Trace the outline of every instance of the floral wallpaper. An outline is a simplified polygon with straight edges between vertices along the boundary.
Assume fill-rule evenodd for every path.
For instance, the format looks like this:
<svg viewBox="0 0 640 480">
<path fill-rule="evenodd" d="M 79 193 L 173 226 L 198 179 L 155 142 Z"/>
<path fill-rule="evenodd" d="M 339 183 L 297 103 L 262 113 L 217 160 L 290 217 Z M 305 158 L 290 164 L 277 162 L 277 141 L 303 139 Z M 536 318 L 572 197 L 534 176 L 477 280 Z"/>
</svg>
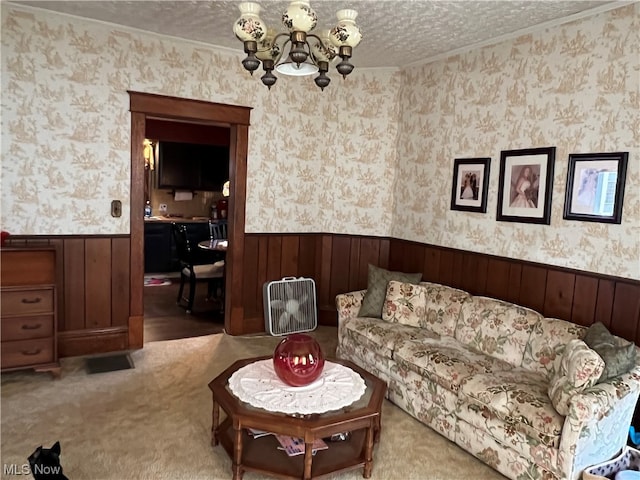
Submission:
<svg viewBox="0 0 640 480">
<path fill-rule="evenodd" d="M 392 236 L 427 243 L 638 279 L 640 275 L 640 25 L 640 2 L 618 9 L 421 66 L 404 69 L 400 100 L 401 123 L 398 144 L 398 163 Z M 563 220 L 564 199 L 569 153 L 630 152 L 621 225 Z M 553 183 L 550 226 L 496 221 L 501 150 L 557 146 Z M 454 158 L 491 157 L 487 214 L 450 210 Z"/>
<path fill-rule="evenodd" d="M 280 77 L 271 92 L 241 68 L 242 54 L 93 21 L 2 3 L 1 59 L 2 146 L 1 228 L 16 234 L 129 234 L 130 122 L 128 90 L 253 107 L 249 135 L 246 229 L 248 233 L 326 232 L 359 235 L 388 236 L 640 279 L 640 166 L 638 162 L 640 127 L 639 7 L 638 3 L 422 66 L 396 70 L 358 68 L 344 81 L 333 71 L 331 84 L 323 93 L 308 79 Z M 622 225 L 562 220 L 568 153 L 628 150 L 630 155 Z M 556 145 L 551 226 L 495 221 L 500 150 Z M 450 211 L 453 158 L 492 156 L 487 214 Z M 121 199 L 125 211 L 120 219 L 109 216 L 112 199 Z"/>
<path fill-rule="evenodd" d="M 241 67 L 242 54 L 83 19 L 2 3 L 2 228 L 16 234 L 125 234 L 129 232 L 130 120 L 128 90 L 252 107 L 248 164 L 246 232 L 326 232 L 388 235 L 392 217 L 392 186 L 395 169 L 400 77 L 389 70 L 357 70 L 345 81 L 335 72 L 329 73 L 333 83 L 322 93 L 311 80 L 281 77 L 271 91 Z M 121 219 L 109 216 L 112 199 L 122 199 L 123 213 Z"/>
</svg>

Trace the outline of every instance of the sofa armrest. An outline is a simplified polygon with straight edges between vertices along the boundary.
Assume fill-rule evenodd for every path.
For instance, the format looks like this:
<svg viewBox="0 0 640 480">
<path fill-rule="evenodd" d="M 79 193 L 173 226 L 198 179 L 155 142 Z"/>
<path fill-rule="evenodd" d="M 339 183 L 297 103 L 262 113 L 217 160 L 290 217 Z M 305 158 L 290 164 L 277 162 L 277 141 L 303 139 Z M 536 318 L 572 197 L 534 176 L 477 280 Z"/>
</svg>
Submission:
<svg viewBox="0 0 640 480">
<path fill-rule="evenodd" d="M 338 316 L 338 325 L 345 319 L 357 316 L 361 306 L 366 290 L 361 290 L 352 292 L 336 295 L 336 305 Z"/>
<path fill-rule="evenodd" d="M 612 458 L 626 445 L 629 428 L 640 393 L 640 366 L 637 366 L 629 372 L 606 382 L 600 383 L 571 398 L 569 414 L 565 418 L 559 450 L 558 466 L 568 479 L 577 479 L 585 468 Z"/>
</svg>

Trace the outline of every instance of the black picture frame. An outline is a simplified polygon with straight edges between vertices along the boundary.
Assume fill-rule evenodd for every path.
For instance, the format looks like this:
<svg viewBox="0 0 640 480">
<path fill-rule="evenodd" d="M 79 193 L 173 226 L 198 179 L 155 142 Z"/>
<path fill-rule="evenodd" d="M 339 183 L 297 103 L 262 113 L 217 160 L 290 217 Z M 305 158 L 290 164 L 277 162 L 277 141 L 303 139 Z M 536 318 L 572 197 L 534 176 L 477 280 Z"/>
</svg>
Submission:
<svg viewBox="0 0 640 480">
<path fill-rule="evenodd" d="M 570 154 L 569 157 L 563 219 L 572 220 L 621 224 L 628 157 L 628 152 L 612 152 L 610 153 L 598 153 Z"/>
<path fill-rule="evenodd" d="M 534 148 L 501 151 L 497 211 L 497 221 L 504 221 L 543 224 L 550 225 L 550 220 L 556 147 L 542 147 Z"/>
<path fill-rule="evenodd" d="M 487 157 L 480 158 L 454 159 L 454 166 L 451 199 L 451 210 L 469 211 L 473 212 L 486 213 L 487 205 L 488 184 L 491 158 Z"/>
</svg>

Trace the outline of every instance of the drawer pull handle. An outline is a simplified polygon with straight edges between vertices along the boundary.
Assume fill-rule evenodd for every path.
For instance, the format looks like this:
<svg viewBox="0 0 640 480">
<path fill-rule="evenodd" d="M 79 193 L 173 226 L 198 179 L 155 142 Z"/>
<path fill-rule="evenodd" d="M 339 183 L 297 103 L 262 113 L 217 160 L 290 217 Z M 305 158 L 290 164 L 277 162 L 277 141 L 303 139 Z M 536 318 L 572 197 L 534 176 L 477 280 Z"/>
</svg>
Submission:
<svg viewBox="0 0 640 480">
<path fill-rule="evenodd" d="M 41 302 L 42 300 L 41 296 L 36 298 L 32 299 L 23 298 L 21 301 L 22 303 L 27 304 L 36 304 Z"/>
<path fill-rule="evenodd" d="M 40 349 L 35 349 L 37 350 L 26 351 L 22 351 L 22 354 L 26 356 L 34 356 L 40 354 L 42 350 Z"/>
<path fill-rule="evenodd" d="M 32 325 L 25 324 L 20 327 L 24 330 L 35 330 L 41 328 L 42 324 L 38 324 Z"/>
</svg>

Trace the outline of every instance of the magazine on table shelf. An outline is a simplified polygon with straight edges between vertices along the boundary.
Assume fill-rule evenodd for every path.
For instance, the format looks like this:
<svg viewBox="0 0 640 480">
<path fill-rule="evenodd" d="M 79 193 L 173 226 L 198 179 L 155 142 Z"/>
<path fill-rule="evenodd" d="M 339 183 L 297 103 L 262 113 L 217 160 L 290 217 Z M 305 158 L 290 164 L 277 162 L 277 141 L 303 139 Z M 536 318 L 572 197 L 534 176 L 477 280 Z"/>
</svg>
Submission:
<svg viewBox="0 0 640 480">
<path fill-rule="evenodd" d="M 305 453 L 305 444 L 303 439 L 284 435 L 276 435 L 276 438 L 281 446 L 277 449 L 283 450 L 290 456 L 300 455 Z M 327 449 L 328 445 L 321 439 L 316 439 L 312 445 L 312 454 L 315 455 L 317 451 Z"/>
<path fill-rule="evenodd" d="M 249 435 L 254 438 L 259 438 L 265 436 L 272 435 L 272 432 L 269 432 L 252 428 L 248 428 L 246 429 Z"/>
</svg>

